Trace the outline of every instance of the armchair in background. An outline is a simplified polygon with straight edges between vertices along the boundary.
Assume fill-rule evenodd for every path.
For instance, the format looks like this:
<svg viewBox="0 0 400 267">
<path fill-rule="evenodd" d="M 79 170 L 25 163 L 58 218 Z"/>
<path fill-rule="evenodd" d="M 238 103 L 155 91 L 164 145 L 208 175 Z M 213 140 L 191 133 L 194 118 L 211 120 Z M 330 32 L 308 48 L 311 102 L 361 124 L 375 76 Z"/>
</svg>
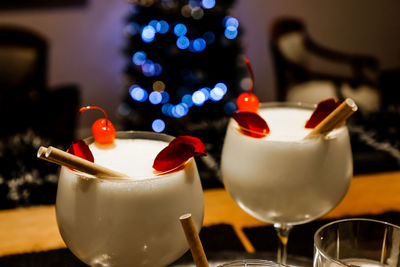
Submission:
<svg viewBox="0 0 400 267">
<path fill-rule="evenodd" d="M 58 166 L 36 159 L 37 149 L 42 145 L 51 145 L 66 149 L 74 139 L 77 111 L 79 104 L 79 89 L 74 85 L 69 85 L 49 88 L 47 84 L 48 65 L 47 64 L 49 45 L 45 38 L 33 31 L 20 27 L 3 24 L 0 28 L 0 114 L 1 118 L 0 135 L 0 209 L 39 204 L 47 204 L 54 203 L 56 190 Z"/>
<path fill-rule="evenodd" d="M 379 110 L 381 103 L 381 96 L 378 89 L 379 63 L 377 59 L 371 56 L 367 55 L 354 54 L 342 52 L 336 49 L 326 47 L 314 41 L 308 32 L 306 26 L 300 19 L 289 17 L 283 17 L 277 19 L 272 25 L 270 33 L 270 50 L 272 54 L 276 77 L 276 84 L 278 100 L 297 101 L 312 103 L 317 103 L 322 99 L 333 97 L 340 99 L 350 97 L 356 100 L 362 113 L 369 113 Z"/>
<path fill-rule="evenodd" d="M 341 100 L 348 97 L 354 99 L 360 110 L 350 118 L 347 124 L 350 132 L 354 163 L 354 174 L 400 170 L 400 106 L 398 85 L 400 84 L 400 70 L 383 72 L 379 68 L 379 62 L 375 57 L 368 55 L 346 53 L 333 48 L 328 48 L 313 40 L 302 20 L 292 17 L 280 17 L 272 24 L 270 32 L 270 43 L 269 48 L 272 54 L 275 73 L 278 101 L 304 102 L 315 104 L 321 100 L 331 97 Z"/>
</svg>

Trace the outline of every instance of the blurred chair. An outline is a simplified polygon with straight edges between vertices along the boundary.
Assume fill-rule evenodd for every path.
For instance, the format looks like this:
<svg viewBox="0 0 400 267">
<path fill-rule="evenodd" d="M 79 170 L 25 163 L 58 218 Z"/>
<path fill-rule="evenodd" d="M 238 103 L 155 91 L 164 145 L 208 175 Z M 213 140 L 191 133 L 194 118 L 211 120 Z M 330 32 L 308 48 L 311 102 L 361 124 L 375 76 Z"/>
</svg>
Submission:
<svg viewBox="0 0 400 267">
<path fill-rule="evenodd" d="M 2 115 L 2 129 L 0 137 L 9 136 L 27 129 L 31 129 L 41 136 L 49 138 L 59 144 L 66 145 L 71 142 L 74 137 L 76 118 L 76 114 L 79 103 L 79 91 L 77 87 L 73 85 L 62 86 L 55 88 L 48 88 L 47 83 L 48 66 L 47 63 L 49 46 L 45 38 L 33 31 L 21 27 L 5 25 L 0 27 L 0 111 Z"/>
<path fill-rule="evenodd" d="M 0 209 L 4 209 L 25 206 L 49 204 L 54 204 L 55 200 L 58 177 L 58 165 L 48 163 L 36 158 L 36 153 L 41 145 L 46 146 L 50 145 L 66 149 L 74 139 L 77 111 L 79 104 L 79 89 L 73 85 L 51 88 L 47 87 L 47 76 L 48 72 L 47 59 L 49 47 L 46 39 L 37 33 L 20 27 L 10 26 L 0 26 L 0 112 L 1 116 L 0 137 Z"/>
<path fill-rule="evenodd" d="M 278 100 L 299 101 L 313 103 L 317 103 L 321 100 L 330 97 L 334 97 L 340 99 L 351 97 L 357 102 L 362 113 L 370 113 L 379 110 L 381 103 L 381 97 L 378 88 L 379 65 L 376 58 L 366 55 L 359 55 L 342 52 L 331 48 L 328 48 L 314 41 L 308 32 L 305 25 L 300 19 L 287 17 L 283 17 L 277 19 L 272 25 L 270 33 L 270 44 L 276 76 L 276 84 Z"/>
</svg>

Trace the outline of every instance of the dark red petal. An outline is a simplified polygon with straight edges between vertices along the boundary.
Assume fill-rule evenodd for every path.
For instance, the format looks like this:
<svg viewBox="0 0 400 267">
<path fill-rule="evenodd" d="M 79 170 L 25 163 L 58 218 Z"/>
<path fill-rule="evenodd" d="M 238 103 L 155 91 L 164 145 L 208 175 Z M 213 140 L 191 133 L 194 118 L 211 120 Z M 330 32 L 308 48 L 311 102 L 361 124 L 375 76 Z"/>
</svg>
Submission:
<svg viewBox="0 0 400 267">
<path fill-rule="evenodd" d="M 178 136 L 171 141 L 169 145 L 181 144 L 189 146 L 193 148 L 195 156 L 205 156 L 206 154 L 205 150 L 205 146 L 200 139 L 195 137 L 189 136 Z"/>
<path fill-rule="evenodd" d="M 84 159 L 94 162 L 94 158 L 93 155 L 88 146 L 84 141 L 80 140 L 77 142 L 72 142 L 72 143 L 67 152 Z"/>
<path fill-rule="evenodd" d="M 232 118 L 239 124 L 240 128 L 241 131 L 246 135 L 257 138 L 261 138 L 264 137 L 269 134 L 270 130 L 266 121 L 256 113 L 248 112 L 242 112 L 238 111 L 233 114 Z"/>
<path fill-rule="evenodd" d="M 340 101 L 336 101 L 332 98 L 327 99 L 319 102 L 317 106 L 313 112 L 309 120 L 305 123 L 305 128 L 314 128 L 324 119 L 335 109 L 342 103 Z"/>
<path fill-rule="evenodd" d="M 172 140 L 156 157 L 153 164 L 153 168 L 157 171 L 163 172 L 172 170 L 178 167 L 193 156 L 205 156 L 206 154 L 204 145 L 200 139 L 194 137 L 188 136 L 180 136 Z"/>
</svg>

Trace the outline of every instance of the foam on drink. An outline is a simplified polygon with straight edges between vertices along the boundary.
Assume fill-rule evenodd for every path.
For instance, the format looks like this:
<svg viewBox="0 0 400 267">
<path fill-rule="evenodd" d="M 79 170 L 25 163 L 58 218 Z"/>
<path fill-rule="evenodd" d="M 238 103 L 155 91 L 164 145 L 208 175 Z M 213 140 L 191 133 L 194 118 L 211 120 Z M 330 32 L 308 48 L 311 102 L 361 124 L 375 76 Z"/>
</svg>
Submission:
<svg viewBox="0 0 400 267">
<path fill-rule="evenodd" d="M 96 163 L 111 169 L 117 170 L 130 176 L 130 178 L 137 180 L 155 177 L 154 171 L 152 167 L 154 160 L 159 152 L 166 147 L 169 143 L 154 140 L 134 139 L 115 139 L 113 145 L 109 146 L 100 146 L 94 143 L 89 146 L 94 156 L 95 162 Z"/>
</svg>

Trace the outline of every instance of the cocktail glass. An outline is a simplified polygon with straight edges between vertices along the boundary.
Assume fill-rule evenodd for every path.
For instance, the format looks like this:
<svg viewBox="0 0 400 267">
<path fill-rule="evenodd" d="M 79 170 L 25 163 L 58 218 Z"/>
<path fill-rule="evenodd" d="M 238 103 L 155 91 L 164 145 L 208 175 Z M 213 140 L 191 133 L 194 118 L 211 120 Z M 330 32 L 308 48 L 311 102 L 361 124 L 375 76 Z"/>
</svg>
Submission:
<svg viewBox="0 0 400 267">
<path fill-rule="evenodd" d="M 277 232 L 279 243 L 277 259 L 278 263 L 286 264 L 287 253 L 286 248 L 290 231 L 294 225 L 304 224 L 322 216 L 331 210 L 340 202 L 347 192 L 353 172 L 353 164 L 349 135 L 346 126 L 336 129 L 326 136 L 307 140 L 292 133 L 298 128 L 306 134 L 305 123 L 310 116 L 314 107 L 309 105 L 294 103 L 262 103 L 258 113 L 268 122 L 271 132 L 267 137 L 257 138 L 246 135 L 233 119 L 229 122 L 222 151 L 221 168 L 224 185 L 231 196 L 242 209 L 251 215 L 265 222 L 273 224 Z M 280 112 L 285 111 L 279 116 L 268 115 L 270 111 Z M 290 131 L 283 134 L 278 133 L 289 126 Z"/>
<path fill-rule="evenodd" d="M 314 235 L 314 267 L 338 267 L 361 266 L 375 267 L 382 266 L 399 266 L 400 262 L 400 227 L 392 224 L 376 220 L 359 218 L 354 218 L 350 219 L 345 219 L 332 222 L 321 227 Z"/>
<path fill-rule="evenodd" d="M 246 260 L 239 260 L 226 263 L 216 266 L 219 267 L 279 267 L 283 265 L 281 265 L 271 261 L 254 259 L 248 259 Z"/>
<path fill-rule="evenodd" d="M 72 253 L 85 263 L 92 266 L 148 266 L 155 267 L 168 265 L 184 254 L 188 246 L 178 218 L 183 214 L 191 213 L 198 230 L 202 227 L 204 205 L 203 194 L 199 176 L 195 161 L 192 157 L 185 163 L 184 167 L 172 172 L 154 175 L 145 179 L 135 180 L 134 178 L 129 180 L 107 179 L 96 178 L 64 167 L 61 168 L 56 199 L 56 214 L 58 226 L 63 239 Z M 118 132 L 116 139 L 142 139 L 150 142 L 155 140 L 167 143 L 174 138 L 167 135 L 148 132 L 135 132 Z M 84 140 L 89 144 L 93 143 L 93 138 Z M 145 151 L 137 151 L 145 157 Z M 130 162 L 134 167 L 136 162 Z"/>
</svg>

